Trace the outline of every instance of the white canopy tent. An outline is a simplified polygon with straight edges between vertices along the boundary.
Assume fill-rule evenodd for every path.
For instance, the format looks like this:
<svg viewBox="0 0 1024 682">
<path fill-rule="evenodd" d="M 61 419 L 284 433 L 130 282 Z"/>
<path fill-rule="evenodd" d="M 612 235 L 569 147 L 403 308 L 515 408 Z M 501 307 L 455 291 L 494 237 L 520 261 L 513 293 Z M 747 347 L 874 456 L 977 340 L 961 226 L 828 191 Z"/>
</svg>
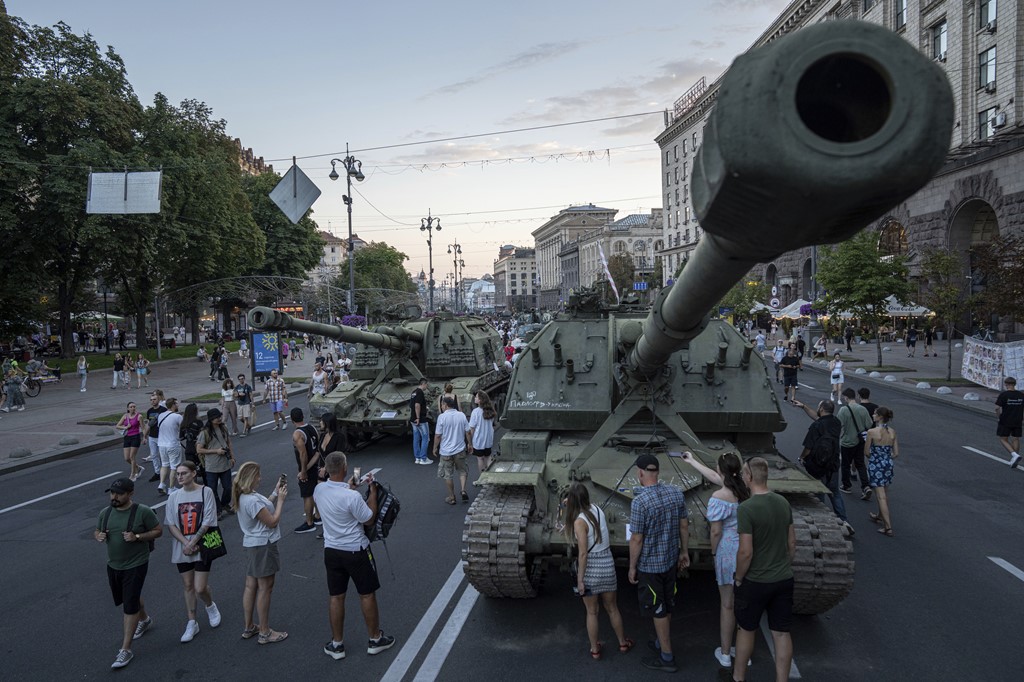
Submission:
<svg viewBox="0 0 1024 682">
<path fill-rule="evenodd" d="M 886 300 L 886 315 L 890 317 L 920 317 L 934 314 L 928 309 L 912 302 L 905 305 L 900 304 L 894 296 L 889 296 Z M 844 312 L 839 315 L 840 319 L 850 319 L 855 316 L 849 312 Z"/>
<path fill-rule="evenodd" d="M 772 315 L 777 319 L 786 318 L 796 320 L 808 316 L 801 314 L 800 309 L 801 307 L 810 303 L 809 301 L 802 299 L 797 299 L 797 300 Z"/>
</svg>

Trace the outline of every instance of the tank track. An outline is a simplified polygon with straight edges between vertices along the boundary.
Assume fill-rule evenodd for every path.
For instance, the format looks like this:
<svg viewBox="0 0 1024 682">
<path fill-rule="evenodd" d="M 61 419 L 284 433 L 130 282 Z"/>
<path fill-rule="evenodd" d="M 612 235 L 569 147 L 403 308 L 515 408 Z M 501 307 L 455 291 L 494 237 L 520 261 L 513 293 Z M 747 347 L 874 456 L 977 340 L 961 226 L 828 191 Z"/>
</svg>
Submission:
<svg viewBox="0 0 1024 682">
<path fill-rule="evenodd" d="M 542 571 L 526 556 L 525 548 L 527 523 L 535 505 L 533 488 L 523 486 L 502 486 L 484 485 L 470 507 L 465 520 L 462 555 L 464 571 L 469 581 L 480 593 L 490 597 L 531 598 L 536 596 Z"/>
<path fill-rule="evenodd" d="M 840 520 L 817 499 L 808 497 L 789 498 L 793 514 L 793 521 L 796 538 L 796 553 L 792 562 L 795 584 L 793 609 L 795 613 L 811 615 L 823 613 L 840 603 L 852 590 L 854 582 L 854 572 L 853 547 Z"/>
</svg>

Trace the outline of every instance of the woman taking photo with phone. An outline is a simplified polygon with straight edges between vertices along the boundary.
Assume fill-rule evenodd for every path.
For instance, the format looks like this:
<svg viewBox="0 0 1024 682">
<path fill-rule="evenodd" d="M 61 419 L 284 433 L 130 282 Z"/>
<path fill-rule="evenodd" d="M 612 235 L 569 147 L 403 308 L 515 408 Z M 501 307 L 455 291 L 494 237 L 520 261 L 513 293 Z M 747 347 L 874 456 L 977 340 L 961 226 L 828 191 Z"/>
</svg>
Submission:
<svg viewBox="0 0 1024 682">
<path fill-rule="evenodd" d="M 211 628 L 216 628 L 221 623 L 221 616 L 210 591 L 208 581 L 211 564 L 203 560 L 200 548 L 206 532 L 217 527 L 216 506 L 212 490 L 196 482 L 196 466 L 190 462 L 183 462 L 176 467 L 175 474 L 179 487 L 170 494 L 165 511 L 165 524 L 173 539 L 171 551 L 171 562 L 175 564 L 182 579 L 187 616 L 186 628 L 180 639 L 182 643 L 190 642 L 200 630 L 196 616 L 197 595 L 203 601 Z"/>
<path fill-rule="evenodd" d="M 246 578 L 243 596 L 243 609 L 245 625 L 241 638 L 248 639 L 258 635 L 258 643 L 262 645 L 280 642 L 287 638 L 288 633 L 273 631 L 269 625 L 269 610 L 276 574 L 280 569 L 278 542 L 281 536 L 279 525 L 284 502 L 287 495 L 287 485 L 283 473 L 269 499 L 256 491 L 261 481 L 260 468 L 256 462 L 248 461 L 241 466 L 232 486 L 232 501 L 243 536 L 243 549 L 246 559 Z M 259 618 L 258 626 L 253 620 L 254 608 Z"/>
<path fill-rule="evenodd" d="M 624 635 L 622 618 L 617 606 L 617 581 L 614 563 L 610 550 L 610 540 L 604 512 L 596 505 L 591 504 L 588 490 L 581 482 L 575 482 L 570 486 L 566 499 L 566 521 L 565 532 L 567 540 L 577 545 L 578 567 L 577 574 L 570 578 L 575 581 L 574 592 L 583 599 L 586 610 L 586 623 L 592 659 L 599 660 L 602 655 L 602 644 L 599 640 L 599 602 L 607 612 L 618 641 L 620 653 L 627 653 L 634 645 L 634 641 Z"/>
</svg>

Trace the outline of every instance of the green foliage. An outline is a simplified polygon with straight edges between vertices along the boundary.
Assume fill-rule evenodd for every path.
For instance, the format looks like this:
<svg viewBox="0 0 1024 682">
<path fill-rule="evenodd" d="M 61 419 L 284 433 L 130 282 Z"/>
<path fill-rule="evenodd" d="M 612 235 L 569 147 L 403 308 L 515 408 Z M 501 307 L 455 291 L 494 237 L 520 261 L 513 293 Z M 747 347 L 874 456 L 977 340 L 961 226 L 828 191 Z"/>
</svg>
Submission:
<svg viewBox="0 0 1024 682">
<path fill-rule="evenodd" d="M 628 254 L 620 253 L 610 257 L 608 261 L 608 269 L 621 297 L 631 290 L 634 276 L 634 266 L 632 258 Z"/>
<path fill-rule="evenodd" d="M 323 256 L 323 239 L 319 236 L 317 226 L 310 216 L 311 211 L 296 224 L 292 223 L 270 199 L 269 194 L 280 181 L 282 177 L 276 173 L 264 173 L 260 175 L 246 177 L 243 182 L 243 188 L 250 203 L 253 218 L 264 235 L 266 247 L 262 261 L 252 261 L 245 274 L 252 274 L 302 278 L 306 277 L 306 273 L 318 264 Z"/>
<path fill-rule="evenodd" d="M 665 286 L 665 281 L 663 259 L 661 258 L 655 258 L 655 265 L 652 273 L 649 278 L 649 285 L 653 288 L 661 288 Z"/>
<path fill-rule="evenodd" d="M 751 310 L 756 303 L 765 303 L 769 298 L 770 290 L 767 284 L 758 280 L 744 280 L 733 286 L 726 294 L 719 303 L 719 307 L 733 308 L 733 314 L 736 319 L 746 319 L 751 318 Z"/>
<path fill-rule="evenodd" d="M 386 243 L 371 242 L 368 246 L 359 249 L 353 253 L 355 280 L 355 305 L 361 312 L 369 305 L 371 314 L 379 313 L 386 301 L 373 292 L 382 289 L 415 293 L 416 289 L 405 270 L 404 263 L 409 257 Z M 333 281 L 333 286 L 348 290 L 349 282 L 348 259 L 341 267 L 341 274 Z M 437 291 L 435 287 L 435 304 L 437 301 Z"/>
<path fill-rule="evenodd" d="M 975 283 L 982 287 L 976 302 L 976 310 L 986 319 L 993 315 L 1000 316 L 1012 316 L 1019 320 L 1024 319 L 1024 240 L 1009 235 L 1000 235 L 984 245 L 972 247 L 972 264 L 975 269 Z"/>
<path fill-rule="evenodd" d="M 873 329 L 877 338 L 878 327 L 887 319 L 887 298 L 892 294 L 899 303 L 909 303 L 912 290 L 904 257 L 898 256 L 879 257 L 877 245 L 878 235 L 873 231 L 865 230 L 854 237 L 834 247 L 821 247 L 817 269 L 817 281 L 826 293 L 820 300 L 831 315 L 836 316 L 843 312 L 849 312 Z M 881 346 L 877 341 L 878 365 L 882 365 Z"/>
</svg>

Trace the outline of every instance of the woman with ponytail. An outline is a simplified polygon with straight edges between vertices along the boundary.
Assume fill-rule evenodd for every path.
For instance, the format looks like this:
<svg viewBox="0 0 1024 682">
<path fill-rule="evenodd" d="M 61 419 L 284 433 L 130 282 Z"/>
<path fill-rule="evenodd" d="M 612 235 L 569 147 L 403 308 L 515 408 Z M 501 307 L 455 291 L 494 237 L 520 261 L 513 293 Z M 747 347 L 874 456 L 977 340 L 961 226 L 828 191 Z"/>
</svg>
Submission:
<svg viewBox="0 0 1024 682">
<path fill-rule="evenodd" d="M 736 626 L 734 611 L 734 581 L 739 543 L 737 525 L 739 504 L 750 497 L 750 492 L 741 475 L 742 462 L 739 456 L 733 453 L 726 453 L 719 457 L 716 470 L 710 469 L 689 452 L 683 452 L 683 459 L 711 482 L 722 487 L 710 497 L 707 508 L 707 520 L 711 523 L 710 537 L 721 601 L 720 612 L 720 647 L 715 650 L 715 658 L 722 667 L 731 667 L 734 649 L 732 644 Z"/>
</svg>

